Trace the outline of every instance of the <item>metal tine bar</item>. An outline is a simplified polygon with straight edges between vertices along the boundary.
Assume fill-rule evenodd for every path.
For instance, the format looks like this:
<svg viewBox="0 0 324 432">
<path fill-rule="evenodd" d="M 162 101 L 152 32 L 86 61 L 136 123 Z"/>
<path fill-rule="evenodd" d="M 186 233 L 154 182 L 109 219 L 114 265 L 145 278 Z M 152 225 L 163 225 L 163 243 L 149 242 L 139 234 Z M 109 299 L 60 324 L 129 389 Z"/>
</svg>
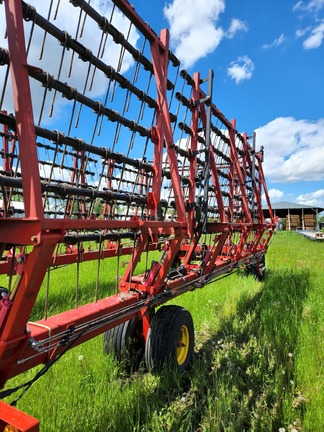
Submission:
<svg viewBox="0 0 324 432">
<path fill-rule="evenodd" d="M 9 75 L 9 65 L 7 65 L 7 70 L 6 68 L 4 83 L 1 95 L 0 102 L 0 112 L 2 109 L 2 107 L 4 100 L 7 87 Z M 1 61 L 0 64 L 1 66 Z"/>
<path fill-rule="evenodd" d="M 97 115 L 95 122 L 93 131 L 90 143 L 91 146 L 93 143 L 94 139 L 98 125 L 99 119 L 99 115 Z M 97 190 L 98 191 L 100 187 L 101 181 L 103 177 L 103 173 L 105 165 L 103 163 L 102 166 L 101 172 L 98 177 L 98 183 L 96 188 Z M 93 199 L 91 206 L 89 207 L 88 218 L 93 214 L 94 210 L 95 202 L 97 200 Z M 87 155 L 87 157 L 85 167 L 87 167 L 88 162 L 93 160 L 89 157 L 90 153 L 90 150 Z"/>
<path fill-rule="evenodd" d="M 117 112 L 105 107 L 98 101 L 94 101 L 86 96 L 85 96 L 80 93 L 75 89 L 59 81 L 55 80 L 53 82 L 53 87 L 61 93 L 67 98 L 71 100 L 74 99 L 86 105 L 93 110 L 98 113 L 98 112 L 102 113 L 106 116 L 112 121 L 118 121 L 131 130 L 138 131 L 141 135 L 146 136 L 150 136 L 150 131 L 144 127 L 122 116 Z M 45 81 L 45 75 L 44 73 L 32 70 L 29 75 L 37 79 L 41 82 Z"/>
<path fill-rule="evenodd" d="M 132 133 L 131 139 L 128 148 L 126 155 L 128 157 L 131 150 L 132 150 L 134 141 L 136 135 L 136 131 L 134 130 Z M 124 176 L 125 166 L 126 165 L 124 162 L 120 175 L 120 180 L 118 186 L 118 190 L 120 189 L 122 182 L 123 174 Z M 145 103 L 143 100 L 141 103 L 141 107 L 139 113 L 137 121 L 139 121 L 142 114 L 142 108 L 144 111 L 144 107 Z M 138 177 L 139 170 L 138 169 L 136 180 Z M 146 145 L 144 150 L 146 151 L 147 147 Z M 144 158 L 144 155 L 143 156 Z"/>
<path fill-rule="evenodd" d="M 17 176 L 19 160 L 19 154 L 16 154 L 15 157 L 17 160 L 16 166 L 16 170 L 14 172 L 13 167 L 13 159 L 15 158 L 11 158 L 10 175 L 14 174 L 14 176 Z M 14 155 L 17 149 L 16 142 L 17 144 L 17 141 L 15 137 L 12 140 L 10 152 L 13 156 Z M 12 197 L 14 193 L 13 188 L 10 188 L 10 189 L 7 201 L 8 201 L 8 205 L 11 203 Z"/>
<path fill-rule="evenodd" d="M 87 169 L 89 162 L 90 156 L 89 158 L 89 153 L 85 154 L 84 152 L 83 154 L 83 159 L 81 159 L 81 165 L 82 163 L 80 170 L 80 176 L 82 175 L 84 176 L 84 180 L 86 183 L 86 175 L 90 174 L 93 178 L 94 173 L 92 173 L 89 171 Z M 94 206 L 96 199 L 97 198 L 93 198 L 89 207 L 88 215 L 89 217 L 92 215 Z M 99 187 L 97 187 L 97 190 L 99 190 Z"/>
<path fill-rule="evenodd" d="M 121 238 L 118 239 L 117 250 L 117 264 L 116 279 L 115 294 L 117 294 L 119 290 L 119 281 L 120 269 L 120 265 L 121 247 Z"/>
<path fill-rule="evenodd" d="M 104 102 L 103 106 L 105 106 L 107 105 L 108 95 L 109 97 L 110 88 L 112 81 L 112 77 L 110 77 L 109 80 L 106 93 Z M 98 110 L 98 119 L 100 116 L 100 122 L 98 130 L 98 132 L 97 136 L 100 136 L 101 132 L 103 119 L 104 119 L 104 115 L 100 112 Z"/>
<path fill-rule="evenodd" d="M 58 13 L 60 5 L 61 0 L 58 0 L 54 16 L 54 18 L 52 19 L 56 20 Z"/>
<path fill-rule="evenodd" d="M 84 30 L 85 25 L 87 18 L 87 14 L 85 13 L 83 20 L 83 21 L 81 29 L 80 38 L 82 38 Z M 89 4 L 91 0 L 88 0 Z"/>
<path fill-rule="evenodd" d="M 148 81 L 146 90 L 146 94 L 150 93 L 149 92 L 150 87 L 152 80 L 153 75 L 151 72 L 148 79 Z M 142 113 L 140 110 L 139 120 L 142 120 L 144 115 L 144 109 L 145 105 L 141 105 L 141 110 L 143 107 Z M 154 118 L 156 113 L 154 110 L 153 118 Z M 151 126 L 151 128 L 153 124 L 153 120 Z"/>
<path fill-rule="evenodd" d="M 141 100 L 143 97 L 149 103 L 152 108 L 156 108 L 156 102 L 151 98 L 133 85 L 122 75 L 115 71 L 112 67 L 107 65 L 96 57 L 85 47 L 65 32 L 60 30 L 51 23 L 47 21 L 40 15 L 36 11 L 35 21 L 40 27 L 45 29 L 60 42 L 63 47 L 62 58 L 60 63 L 59 74 L 56 81 L 58 81 L 61 73 L 63 58 L 64 60 L 65 49 L 69 48 L 78 53 L 81 58 L 84 58 L 100 69 L 103 73 L 109 77 L 113 74 L 113 79 L 119 82 L 123 87 L 128 88 Z M 26 16 L 27 5 L 23 2 L 23 8 L 24 16 Z M 137 57 L 139 54 L 138 49 L 136 51 Z"/>
<path fill-rule="evenodd" d="M 36 142 L 37 147 L 42 148 L 46 149 L 45 150 L 54 152 L 57 151 L 58 153 L 62 153 L 63 151 L 63 150 L 56 146 L 57 147 L 53 147 L 47 144 L 44 144 L 38 141 L 39 142 Z M 99 161 L 96 159 L 89 158 L 89 161 L 92 162 L 96 163 Z M 69 152 L 66 153 L 70 156 L 76 157 L 74 156 L 76 156 L 75 153 Z M 82 158 L 82 156 L 77 156 L 77 157 Z M 43 161 L 39 160 L 40 163 Z M 8 153 L 9 155 L 11 154 L 9 153 Z M 14 157 L 16 157 L 15 155 Z M 45 160 L 44 162 L 46 162 Z"/>
<path fill-rule="evenodd" d="M 81 253 L 80 249 L 81 247 L 81 243 L 79 240 L 77 248 L 78 252 L 78 257 L 76 265 L 76 279 L 75 298 L 75 308 L 79 307 L 78 306 L 79 300 L 79 286 L 80 268 L 80 259 Z"/>
<path fill-rule="evenodd" d="M 46 165 L 49 166 L 56 168 L 58 168 L 70 171 L 70 172 L 78 174 L 81 170 L 83 174 L 93 176 L 94 174 L 94 172 L 93 172 L 79 168 L 72 167 L 68 166 L 62 166 L 59 164 L 51 162 L 40 160 L 39 163 L 40 164 L 44 166 Z M 79 155 L 76 155 L 75 159 L 80 157 L 79 156 Z M 71 184 L 74 183 L 76 182 L 71 182 Z M 48 177 L 45 178 L 48 179 Z"/>
<path fill-rule="evenodd" d="M 40 126 L 42 117 L 43 115 L 43 113 L 45 105 L 46 99 L 48 88 L 48 84 L 46 84 L 45 89 L 43 95 L 43 97 L 40 111 L 38 120 L 37 125 Z"/>
<path fill-rule="evenodd" d="M 142 186 L 140 183 L 140 177 L 144 175 L 143 174 L 139 169 L 136 174 L 136 177 L 134 182 L 133 183 L 132 190 L 130 194 L 131 194 L 131 198 L 135 193 L 135 189 L 137 186 L 140 190 L 141 191 L 142 188 L 140 187 Z M 131 204 L 130 201 L 127 206 L 126 217 L 128 216 Z M 140 193 L 142 192 L 138 192 Z"/>
<path fill-rule="evenodd" d="M 43 40 L 41 46 L 41 48 L 39 56 L 39 60 L 41 60 L 43 56 L 44 48 L 46 40 L 47 35 L 47 31 L 45 30 L 44 29 L 44 33 Z M 51 2 L 49 8 L 47 19 L 49 22 L 51 14 L 53 5 L 53 0 L 51 0 Z"/>
<path fill-rule="evenodd" d="M 81 6 L 80 11 L 79 18 L 75 36 L 75 40 L 83 38 L 82 37 L 87 16 L 86 12 L 84 15 L 83 22 L 83 23 L 81 27 L 80 36 L 78 36 L 82 16 L 82 12 L 83 10 Z M 87 87 L 90 74 L 91 66 L 91 61 L 89 61 L 88 71 L 85 80 L 82 94 L 85 95 L 86 89 Z M 74 124 L 74 128 L 77 129 L 79 124 L 80 117 L 82 108 L 82 104 L 80 103 L 79 102 L 79 107 L 76 119 Z M 72 52 L 70 67 L 69 73 L 69 77 L 71 76 L 73 60 L 75 51 Z M 74 112 L 76 104 L 76 100 L 73 106 L 73 110 L 71 116 L 71 120 L 70 127 L 72 123 L 72 119 L 74 116 Z M 70 132 L 68 132 L 69 136 Z"/>
<path fill-rule="evenodd" d="M 144 38 L 142 48 L 140 54 L 136 60 L 136 64 L 134 76 L 134 83 L 136 83 L 138 78 L 140 67 L 141 66 L 140 59 L 143 55 L 147 40 L 148 39 Z M 152 76 L 152 71 L 151 74 Z"/>
<path fill-rule="evenodd" d="M 68 36 L 66 33 L 65 37 L 66 36 L 63 46 L 60 62 L 59 67 L 57 78 L 57 80 L 59 80 L 61 75 L 64 58 L 66 49 L 67 49 L 68 43 Z M 49 113 L 49 117 L 52 117 L 53 113 L 54 105 L 56 97 L 57 90 L 55 88 L 54 91 L 51 104 Z"/>
<path fill-rule="evenodd" d="M 126 39 L 123 39 L 121 43 L 121 47 L 118 61 L 117 68 L 117 69 L 118 74 L 121 70 L 124 57 L 125 53 L 126 50 L 124 46 L 124 42 L 128 42 L 131 32 L 132 26 L 132 22 L 130 22 L 130 23 L 127 34 Z M 111 102 L 113 101 L 114 97 L 115 90 L 116 86 L 116 81 L 114 81 L 111 98 Z"/>
<path fill-rule="evenodd" d="M 105 189 L 101 191 L 97 191 L 91 187 L 81 188 L 64 183 L 50 183 L 41 181 L 42 192 L 49 191 L 64 199 L 68 199 L 70 195 L 77 197 L 82 197 L 79 199 L 90 198 L 90 199 L 97 198 L 101 198 L 109 202 L 115 200 L 128 203 L 130 197 L 128 192 L 122 192 L 124 191 L 117 192 Z M 5 186 L 22 190 L 22 180 L 18 176 L 17 178 L 0 175 L 0 181 Z M 134 194 L 132 199 L 135 204 L 146 205 L 146 197 L 138 194 Z"/>
<path fill-rule="evenodd" d="M 71 129 L 72 127 L 73 119 L 75 111 L 76 105 L 76 98 L 74 98 L 73 106 L 72 107 L 70 119 L 68 128 L 67 133 L 68 136 L 70 136 Z M 61 160 L 61 164 L 60 168 L 62 169 L 64 165 L 64 162 L 65 156 L 67 152 L 67 146 L 65 143 L 63 150 Z"/>
<path fill-rule="evenodd" d="M 52 181 L 52 177 L 54 172 L 54 166 L 56 158 L 58 151 L 58 143 L 56 146 L 56 149 L 53 156 L 53 160 L 51 166 L 50 173 L 48 178 L 48 182 L 50 182 Z M 43 205 L 45 209 L 45 207 L 47 202 L 48 194 L 46 191 L 44 198 Z"/>
<path fill-rule="evenodd" d="M 71 0 L 71 3 L 76 7 L 82 5 L 85 11 L 98 25 L 104 32 L 110 34 L 117 43 L 123 45 L 126 50 L 130 53 L 135 60 L 139 59 L 140 63 L 144 66 L 145 69 L 151 71 L 153 74 L 153 67 L 151 62 L 145 57 L 140 55 L 140 52 L 124 38 L 123 34 L 118 31 L 111 23 L 111 18 L 109 22 L 106 17 L 104 17 L 98 13 L 95 9 L 83 0 Z M 115 9 L 115 3 L 112 12 L 113 13 Z"/>
<path fill-rule="evenodd" d="M 125 48 L 123 44 L 121 44 L 121 50 L 119 58 L 118 66 L 117 67 L 117 71 L 120 72 L 122 65 L 126 49 Z M 133 23 L 131 21 L 130 23 L 126 39 L 126 41 L 128 41 L 130 36 Z"/>
<path fill-rule="evenodd" d="M 184 175 L 188 165 L 186 165 L 186 163 L 188 159 L 188 157 L 183 157 L 182 161 L 182 165 L 181 170 L 183 177 Z M 190 142 L 190 135 L 188 135 L 186 140 L 186 144 L 185 147 L 187 151 L 187 153 L 189 148 Z M 180 173 L 180 170 L 179 171 Z"/>
<path fill-rule="evenodd" d="M 184 129 L 180 128 L 179 129 L 181 130 L 179 140 L 179 146 L 178 150 L 181 151 L 181 141 L 183 137 Z M 182 123 L 185 123 L 187 116 L 189 108 L 190 107 L 186 106 Z M 180 99 L 179 98 L 176 114 L 175 114 L 177 118 L 178 118 L 180 107 L 182 104 Z M 168 164 L 168 158 L 165 158 L 164 164 L 164 168 L 166 171 Z M 183 165 L 185 162 L 185 158 L 187 154 L 187 152 L 181 152 L 182 153 L 183 161 Z M 183 79 L 182 92 L 183 94 L 184 87 L 186 83 L 187 83 L 185 79 Z M 171 198 L 172 188 L 170 188 L 168 198 L 168 202 Z M 173 129 L 173 134 L 174 134 L 176 126 L 178 125 L 179 127 L 179 123 L 175 122 Z M 186 144 L 186 150 L 188 150 L 189 142 L 187 139 Z M 192 88 L 191 91 L 192 93 Z"/>
<path fill-rule="evenodd" d="M 174 95 L 178 79 L 179 75 L 180 67 L 180 63 L 177 67 L 176 78 L 175 76 L 174 86 L 171 93 L 169 104 L 169 110 L 170 110 Z"/>
<path fill-rule="evenodd" d="M 181 102 L 179 98 L 178 101 L 176 112 L 175 114 L 176 118 L 178 118 L 179 112 L 181 106 Z M 183 94 L 184 89 L 186 82 L 184 78 L 183 78 L 181 74 L 180 75 L 183 79 L 183 81 L 181 91 L 180 93 Z M 175 122 L 173 128 L 173 135 L 174 135 L 177 124 L 177 122 Z"/>
<path fill-rule="evenodd" d="M 89 64 L 88 69 L 86 77 L 82 94 L 85 95 L 89 78 L 92 65 L 90 61 Z M 80 118 L 82 107 L 83 105 L 80 103 L 74 127 L 77 128 L 78 128 Z"/>
<path fill-rule="evenodd" d="M 94 66 L 91 79 L 90 82 L 89 89 L 88 87 L 89 92 L 91 91 L 93 86 L 95 75 L 97 69 L 96 66 Z M 103 58 L 101 57 L 100 56 L 100 51 L 102 50 L 102 46 L 105 35 L 105 34 L 106 33 L 102 32 L 101 38 L 98 49 L 97 56 L 99 58 Z"/>
<path fill-rule="evenodd" d="M 48 266 L 47 271 L 46 289 L 45 297 L 44 312 L 44 319 L 46 320 L 48 316 L 49 297 L 50 279 L 50 266 Z"/>
<path fill-rule="evenodd" d="M 97 270 L 96 274 L 96 278 L 95 295 L 95 302 L 97 302 L 99 297 L 99 288 L 100 270 L 101 259 L 102 248 L 102 244 L 103 242 L 100 234 L 98 253 Z"/>
<path fill-rule="evenodd" d="M 117 73 L 120 72 L 121 66 L 121 59 L 124 55 L 124 49 L 123 45 L 121 45 L 121 49 L 120 51 L 118 63 L 117 68 Z M 113 102 L 115 93 L 116 85 L 116 80 L 114 80 L 113 86 L 111 94 L 110 102 Z M 129 30 L 128 32 L 128 37 L 129 35 Z M 131 28 L 131 23 L 130 26 Z"/>
<path fill-rule="evenodd" d="M 78 22 L 75 35 L 75 40 L 79 39 L 78 38 L 79 31 L 80 27 L 83 10 L 82 6 L 81 8 L 80 6 L 79 19 L 78 17 Z M 70 64 L 68 74 L 68 78 L 72 77 L 71 76 L 73 65 L 74 58 L 75 52 L 76 51 L 72 50 Z"/>
<path fill-rule="evenodd" d="M 30 13 L 27 19 L 26 18 L 27 23 L 28 21 L 32 21 L 32 26 L 29 35 L 26 51 L 27 57 L 28 58 L 29 51 L 30 49 L 31 43 L 33 36 L 35 25 L 35 15 L 36 9 L 32 6 L 30 6 Z"/>
<path fill-rule="evenodd" d="M 137 81 L 138 77 L 140 68 L 139 56 L 136 61 L 136 64 L 132 81 L 133 86 Z M 128 102 L 126 105 L 126 112 L 128 112 L 131 98 L 131 92 L 130 94 L 128 90 Z M 146 42 L 146 39 L 144 39 L 142 48 L 141 53 L 142 56 L 143 54 Z M 149 83 L 146 90 L 146 94 L 150 94 L 149 93 Z M 149 82 L 150 84 L 150 82 L 152 75 L 151 73 L 150 75 Z M 140 119 L 142 119 L 142 116 L 140 116 Z"/>
<path fill-rule="evenodd" d="M 125 102 L 125 112 L 128 112 L 129 111 L 129 107 L 132 95 L 132 93 L 128 90 L 127 89 L 127 94 Z"/>
<path fill-rule="evenodd" d="M 108 37 L 110 33 L 106 30 L 106 26 L 104 25 L 98 27 L 102 28 L 103 32 L 106 36 L 104 42 L 104 43 L 101 54 L 100 53 L 100 58 L 102 58 L 104 54 Z M 115 10 L 116 6 L 114 3 L 113 5 L 111 14 L 109 22 L 107 19 L 107 24 L 108 22 L 110 26 L 111 25 Z M 97 22 L 98 24 L 98 21 Z"/>
<path fill-rule="evenodd" d="M 126 111 L 127 112 L 131 97 L 131 92 L 130 94 L 129 89 L 127 89 L 126 98 L 125 96 L 125 101 L 122 113 L 123 117 Z M 144 100 L 142 100 L 141 103 L 139 113 L 137 120 L 137 123 L 141 120 L 143 119 L 145 106 L 146 104 Z M 113 144 L 113 150 L 116 143 L 117 144 L 119 137 L 120 129 L 121 125 L 119 122 L 117 126 L 116 125 L 116 130 L 114 139 Z M 133 132 L 130 143 L 129 150 L 127 154 L 127 156 L 129 155 L 129 151 L 133 148 L 133 144 L 135 136 L 134 131 Z M 152 76 L 152 74 L 150 74 L 146 90 L 146 94 L 148 94 Z M 132 84 L 135 82 L 136 68 L 135 69 Z"/>
<path fill-rule="evenodd" d="M 72 202 L 70 197 L 68 197 L 68 199 L 66 203 L 65 212 L 64 218 L 71 218 L 73 214 L 73 208 L 74 210 L 76 199 L 75 201 L 75 196 L 72 196 Z M 79 207 L 78 209 L 78 214 L 79 212 Z M 77 202 L 78 204 L 78 201 Z"/>
<path fill-rule="evenodd" d="M 70 100 L 75 99 L 79 102 L 87 106 L 96 112 L 100 112 L 108 117 L 113 121 L 118 121 L 131 130 L 135 129 L 145 136 L 149 136 L 151 132 L 147 129 L 122 116 L 117 112 L 110 109 L 104 106 L 99 102 L 95 101 L 84 95 L 80 93 L 74 88 L 58 80 L 53 79 L 52 86 L 55 90 L 60 92 L 63 96 Z M 29 75 L 37 80 L 42 83 L 46 83 L 46 78 L 47 74 L 43 72 L 36 70 L 29 70 Z M 137 89 L 139 93 L 136 93 L 140 100 L 144 100 L 151 108 L 155 107 L 155 101 L 143 92 Z M 132 84 L 128 82 L 131 87 Z"/>
<path fill-rule="evenodd" d="M 88 90 L 91 91 L 94 78 L 95 70 L 96 70 L 96 66 L 91 64 L 91 60 L 90 58 L 89 63 L 88 71 L 87 73 L 83 91 L 83 94 L 85 94 L 89 79 L 90 75 L 91 67 L 94 66 L 94 71 L 92 75 L 92 79 L 90 81 L 90 85 Z M 75 128 L 79 127 L 78 126 L 82 108 L 82 104 L 80 104 L 75 124 Z M 97 58 L 99 58 L 101 47 L 102 42 L 104 33 L 102 33 L 102 37 L 98 47 L 97 56 Z M 87 14 L 85 14 L 81 31 L 80 38 L 82 37 L 86 20 Z"/>
<path fill-rule="evenodd" d="M 115 145 L 117 144 L 119 137 L 120 132 L 121 124 L 120 122 L 117 122 L 116 129 L 115 128 L 115 133 L 113 141 L 112 149 L 114 150 L 115 149 Z"/>
<path fill-rule="evenodd" d="M 116 153 L 107 148 L 92 146 L 80 139 L 74 138 L 67 136 L 56 130 L 52 131 L 36 126 L 35 131 L 37 136 L 42 137 L 60 145 L 66 144 L 75 150 L 79 150 L 82 149 L 86 151 L 89 151 L 105 159 L 111 159 L 122 162 L 125 162 L 130 165 L 137 169 L 143 169 L 148 172 L 152 172 L 154 167 L 146 162 L 136 159 L 128 158 L 120 153 Z M 14 117 L 6 115 L 0 112 L 0 117 L 1 123 L 6 124 L 10 127 L 11 130 L 16 130 L 16 126 Z M 150 141 L 148 135 L 146 142 Z M 17 160 L 20 158 L 18 156 Z"/>
</svg>

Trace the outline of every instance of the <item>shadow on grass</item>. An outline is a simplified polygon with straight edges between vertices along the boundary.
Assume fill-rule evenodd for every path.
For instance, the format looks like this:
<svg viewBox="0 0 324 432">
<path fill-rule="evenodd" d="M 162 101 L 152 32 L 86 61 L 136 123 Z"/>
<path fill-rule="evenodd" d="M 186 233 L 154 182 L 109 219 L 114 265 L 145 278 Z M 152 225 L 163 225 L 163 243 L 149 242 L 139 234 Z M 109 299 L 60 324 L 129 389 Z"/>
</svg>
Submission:
<svg viewBox="0 0 324 432">
<path fill-rule="evenodd" d="M 139 395 L 141 402 L 139 410 L 141 430 L 188 431 L 276 431 L 281 427 L 287 427 L 291 424 L 298 425 L 298 419 L 302 418 L 305 408 L 303 399 L 298 400 L 296 384 L 294 380 L 294 359 L 298 350 L 298 335 L 304 302 L 307 296 L 309 281 L 309 273 L 304 270 L 277 270 L 268 274 L 261 291 L 253 297 L 244 294 L 237 304 L 235 317 L 223 321 L 215 333 L 209 334 L 195 355 L 193 367 L 190 372 L 182 375 L 165 370 L 154 393 L 147 398 L 145 393 Z M 158 425 L 152 426 L 152 413 L 159 413 Z"/>
</svg>

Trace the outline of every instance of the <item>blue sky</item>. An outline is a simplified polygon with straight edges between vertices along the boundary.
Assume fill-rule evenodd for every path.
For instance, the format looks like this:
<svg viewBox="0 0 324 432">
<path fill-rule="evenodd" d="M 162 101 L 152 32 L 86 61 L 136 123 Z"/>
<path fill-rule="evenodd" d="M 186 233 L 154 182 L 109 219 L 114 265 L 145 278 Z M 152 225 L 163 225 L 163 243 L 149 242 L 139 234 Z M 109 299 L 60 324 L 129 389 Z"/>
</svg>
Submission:
<svg viewBox="0 0 324 432">
<path fill-rule="evenodd" d="M 189 72 L 199 71 L 204 77 L 210 67 L 215 71 L 214 90 L 214 101 L 228 118 L 236 118 L 238 130 L 251 134 L 255 129 L 257 133 L 257 145 L 265 147 L 265 159 L 264 168 L 272 202 L 285 201 L 324 206 L 324 35 L 324 0 L 291 1 L 275 0 L 270 1 L 250 0 L 246 1 L 212 0 L 156 0 L 152 3 L 147 1 L 133 0 L 135 8 L 157 33 L 166 26 L 171 31 L 171 47 Z"/>
<path fill-rule="evenodd" d="M 228 119 L 237 119 L 237 130 L 250 134 L 257 131 L 257 147 L 264 146 L 265 152 L 264 169 L 272 202 L 286 201 L 324 207 L 324 10 L 324 0 L 240 0 L 132 0 L 135 9 L 150 26 L 157 32 L 166 27 L 170 29 L 172 49 L 190 74 L 199 71 L 202 77 L 207 76 L 208 68 L 213 68 L 215 76 L 213 101 Z M 60 2 L 60 25 L 74 35 L 79 11 L 67 1 Z M 61 46 L 48 37 L 43 61 L 45 70 L 55 74 L 61 54 Z M 95 34 L 99 27 L 89 21 L 84 44 L 93 47 L 97 43 Z M 87 65 L 73 69 L 76 87 L 82 89 Z M 109 17 L 112 4 L 106 0 L 92 0 L 91 4 Z M 114 65 L 119 57 L 119 48 L 112 43 L 106 51 L 108 63 Z M 96 79 L 94 86 L 95 99 L 105 95 L 106 80 Z M 119 13 L 114 15 L 114 25 L 126 34 L 129 24 Z M 36 51 L 30 50 L 28 61 L 32 64 L 38 64 L 39 46 L 44 35 L 40 31 Z M 29 0 L 43 16 L 47 16 L 50 2 L 41 2 L 37 0 Z M 56 119 L 60 118 L 66 99 L 59 98 L 56 103 Z M 34 108 L 36 112 L 42 99 L 37 88 L 33 88 Z M 123 69 L 131 71 L 132 58 L 125 56 Z M 0 28 L 5 29 L 3 7 L 0 7 Z M 135 46 L 139 36 L 135 30 L 131 32 L 131 41 Z M 5 68 L 0 68 L 0 82 L 3 82 Z M 68 70 L 69 59 L 66 55 L 63 69 Z M 10 91 L 5 98 L 10 113 Z M 7 40 L 2 38 L 0 45 L 6 47 Z M 73 132 L 78 136 L 85 131 Z M 62 82 L 69 79 L 61 77 Z M 52 127 L 51 118 L 48 124 Z"/>
</svg>

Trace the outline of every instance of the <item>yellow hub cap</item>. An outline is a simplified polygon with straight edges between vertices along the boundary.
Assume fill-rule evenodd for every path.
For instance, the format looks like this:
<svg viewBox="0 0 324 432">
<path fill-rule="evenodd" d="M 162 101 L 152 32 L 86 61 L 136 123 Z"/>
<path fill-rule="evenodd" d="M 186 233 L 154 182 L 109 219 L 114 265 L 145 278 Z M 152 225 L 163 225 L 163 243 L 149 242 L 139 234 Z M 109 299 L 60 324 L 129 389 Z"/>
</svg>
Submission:
<svg viewBox="0 0 324 432">
<path fill-rule="evenodd" d="M 177 342 L 177 361 L 180 366 L 184 363 L 187 357 L 189 349 L 190 338 L 189 337 L 189 331 L 187 326 L 183 325 L 180 330 L 179 338 Z"/>
</svg>

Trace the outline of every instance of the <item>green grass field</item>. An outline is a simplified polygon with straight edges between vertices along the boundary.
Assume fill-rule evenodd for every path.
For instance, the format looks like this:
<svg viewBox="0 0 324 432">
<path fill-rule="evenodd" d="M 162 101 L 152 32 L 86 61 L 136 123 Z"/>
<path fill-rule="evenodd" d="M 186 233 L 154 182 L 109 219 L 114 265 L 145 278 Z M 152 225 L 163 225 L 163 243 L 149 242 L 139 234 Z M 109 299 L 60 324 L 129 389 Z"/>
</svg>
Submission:
<svg viewBox="0 0 324 432">
<path fill-rule="evenodd" d="M 190 371 L 180 374 L 165 369 L 159 377 L 142 369 L 128 376 L 124 368 L 111 357 L 103 355 L 101 337 L 73 349 L 64 356 L 41 378 L 34 384 L 18 403 L 17 407 L 40 419 L 42 431 L 96 432 L 113 431 L 125 432 L 132 431 L 190 431 L 194 432 L 217 431 L 288 431 L 293 431 L 324 432 L 324 242 L 316 243 L 294 233 L 276 233 L 267 254 L 267 277 L 262 283 L 238 273 L 208 286 L 179 297 L 174 303 L 182 305 L 191 312 L 195 324 L 196 344 L 193 365 Z M 51 273 L 53 302 L 49 308 L 54 311 L 74 302 L 75 268 L 70 267 Z M 93 300 L 96 275 L 96 263 L 88 263 L 80 277 L 80 301 Z M 109 263 L 103 262 L 100 271 L 100 295 L 113 291 L 115 285 Z M 35 369 L 8 382 L 8 387 L 26 381 L 34 376 Z M 41 315 L 42 299 L 35 313 Z"/>
</svg>

